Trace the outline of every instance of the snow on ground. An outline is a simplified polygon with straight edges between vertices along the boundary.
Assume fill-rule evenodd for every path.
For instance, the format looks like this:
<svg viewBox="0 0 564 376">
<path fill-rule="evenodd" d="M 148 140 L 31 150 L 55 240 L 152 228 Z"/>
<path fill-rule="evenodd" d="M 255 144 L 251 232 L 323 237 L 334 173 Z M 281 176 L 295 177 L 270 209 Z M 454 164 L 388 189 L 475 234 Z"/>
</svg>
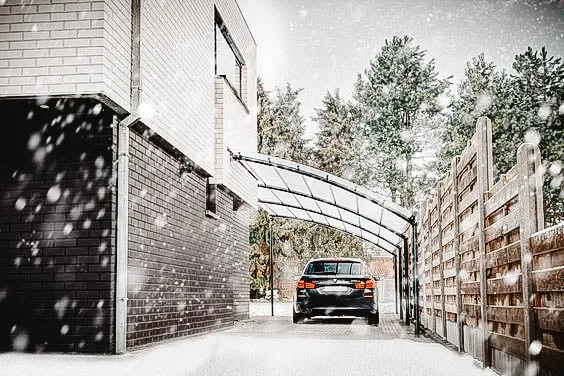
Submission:
<svg viewBox="0 0 564 376">
<path fill-rule="evenodd" d="M 37 376 L 64 376 L 69 375 L 92 376 L 153 376 L 157 375 L 178 376 L 203 376 L 226 375 L 248 376 L 307 375 L 340 376 L 369 375 L 390 376 L 395 375 L 416 376 L 495 376 L 491 370 L 482 370 L 475 366 L 469 356 L 461 356 L 436 343 L 422 343 L 404 339 L 374 341 L 332 340 L 296 338 L 279 338 L 239 336 L 225 332 L 168 343 L 149 350 L 138 351 L 124 356 L 99 356 L 20 354 L 0 354 L 0 375 Z"/>
<path fill-rule="evenodd" d="M 51 354 L 28 354 L 14 353 L 0 354 L 0 376 L 113 376 L 221 376 L 227 375 L 246 376 L 310 375 L 331 376 L 376 375 L 383 376 L 401 375 L 410 376 L 495 376 L 494 371 L 481 369 L 474 365 L 473 359 L 467 355 L 461 355 L 438 344 L 421 338 L 415 339 L 408 335 L 401 338 L 367 340 L 361 335 L 335 335 L 347 328 L 341 324 L 293 325 L 289 319 L 265 317 L 240 323 L 232 330 L 179 340 L 119 356 L 94 356 Z M 382 329 L 355 323 L 366 331 L 378 331 Z"/>
</svg>

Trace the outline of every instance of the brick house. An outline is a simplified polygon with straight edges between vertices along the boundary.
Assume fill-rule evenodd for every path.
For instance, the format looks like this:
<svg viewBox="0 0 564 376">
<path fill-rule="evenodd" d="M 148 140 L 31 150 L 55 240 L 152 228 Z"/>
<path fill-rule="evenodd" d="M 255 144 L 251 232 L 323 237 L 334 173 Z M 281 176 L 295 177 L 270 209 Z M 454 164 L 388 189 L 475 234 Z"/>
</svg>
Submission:
<svg viewBox="0 0 564 376">
<path fill-rule="evenodd" d="M 248 207 L 256 205 L 256 183 L 230 162 L 228 147 L 256 151 L 256 44 L 235 0 L 162 1 L 134 0 L 6 0 L 0 7 L 0 107 L 4 134 L 0 141 L 0 350 L 118 353 L 182 336 L 224 328 L 248 316 Z"/>
</svg>

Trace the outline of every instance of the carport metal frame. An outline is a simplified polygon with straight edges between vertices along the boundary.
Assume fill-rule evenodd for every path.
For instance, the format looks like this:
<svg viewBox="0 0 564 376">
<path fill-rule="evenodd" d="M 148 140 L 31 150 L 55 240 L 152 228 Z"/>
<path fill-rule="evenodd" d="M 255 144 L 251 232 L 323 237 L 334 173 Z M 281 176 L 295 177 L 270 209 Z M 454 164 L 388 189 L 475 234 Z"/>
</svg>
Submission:
<svg viewBox="0 0 564 376">
<path fill-rule="evenodd" d="M 273 161 L 269 156 L 263 156 L 265 160 L 239 153 L 234 153 L 229 149 L 232 160 L 238 161 L 243 167 L 257 182 L 261 180 L 263 184 L 258 183 L 257 187 L 278 191 L 283 191 L 290 194 L 313 199 L 317 202 L 322 202 L 341 210 L 351 210 L 337 203 L 335 199 L 331 202 L 315 195 L 311 190 L 304 178 L 304 182 L 309 192 L 309 196 L 303 193 L 291 190 L 278 172 L 278 169 L 288 171 L 326 183 L 330 187 L 334 186 L 371 202 L 388 212 L 395 215 L 412 227 L 412 261 L 413 287 L 413 313 L 415 321 L 415 334 L 419 335 L 420 324 L 419 319 L 417 260 L 417 226 L 415 215 L 407 216 L 367 194 L 340 183 L 337 176 L 320 171 L 316 173 L 308 171 L 309 167 L 305 166 L 302 170 L 297 162 L 280 160 L 288 164 Z M 406 278 L 404 283 L 401 267 L 401 250 L 400 246 L 391 242 L 379 235 L 362 227 L 359 220 L 359 226 L 342 219 L 330 216 L 326 213 L 309 210 L 307 208 L 286 203 L 275 195 L 281 203 L 258 200 L 259 205 L 281 205 L 287 208 L 291 212 L 291 208 L 302 210 L 309 216 L 310 212 L 327 218 L 331 218 L 345 224 L 359 228 L 360 235 L 347 231 L 345 226 L 343 226 L 345 232 L 374 244 L 374 242 L 362 237 L 362 230 L 393 245 L 397 250 L 398 262 L 400 266 L 399 273 L 394 269 L 394 275 L 398 274 L 400 287 L 399 292 L 401 303 L 403 287 L 405 290 L 405 315 L 406 325 L 410 323 L 408 263 L 408 237 L 371 218 L 365 216 L 358 212 L 353 213 L 391 232 L 403 240 L 404 266 Z M 270 186 L 243 162 L 248 162 L 273 167 L 287 189 Z M 272 236 L 272 224 L 271 217 L 282 217 L 291 218 L 293 217 L 272 215 L 268 209 L 269 215 L 269 238 L 271 301 L 271 314 L 274 315 L 273 296 L 273 259 Z M 375 243 L 378 248 L 386 251 L 394 256 L 394 265 L 396 270 L 396 255 Z M 400 302 L 400 319 L 402 319 L 402 310 L 403 306 Z M 312 219 L 312 222 L 324 226 L 326 225 Z M 327 221 L 327 227 L 332 227 Z M 297 217 L 293 219 L 305 220 Z M 398 291 L 396 287 L 396 300 Z M 334 195 L 331 188 L 333 199 Z"/>
</svg>

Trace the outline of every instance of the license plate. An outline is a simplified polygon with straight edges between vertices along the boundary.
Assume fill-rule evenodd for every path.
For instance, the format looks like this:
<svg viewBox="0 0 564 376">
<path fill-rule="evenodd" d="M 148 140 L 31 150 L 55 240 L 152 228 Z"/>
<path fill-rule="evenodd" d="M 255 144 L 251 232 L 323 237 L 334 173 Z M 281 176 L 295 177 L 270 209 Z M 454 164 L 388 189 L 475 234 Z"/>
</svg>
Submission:
<svg viewBox="0 0 564 376">
<path fill-rule="evenodd" d="M 347 291 L 347 287 L 345 286 L 328 286 L 323 289 L 327 292 L 345 292 Z"/>
</svg>

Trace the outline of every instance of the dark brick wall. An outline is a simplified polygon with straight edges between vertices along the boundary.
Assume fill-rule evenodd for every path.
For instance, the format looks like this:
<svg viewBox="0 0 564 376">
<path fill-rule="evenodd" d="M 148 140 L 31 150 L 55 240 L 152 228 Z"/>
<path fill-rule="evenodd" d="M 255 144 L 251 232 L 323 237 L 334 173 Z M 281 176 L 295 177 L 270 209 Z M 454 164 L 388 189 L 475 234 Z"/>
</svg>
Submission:
<svg viewBox="0 0 564 376">
<path fill-rule="evenodd" d="M 115 157 L 112 146 L 114 114 L 102 104 L 90 99 L 66 99 L 32 100 L 0 100 L 0 112 L 2 116 L 2 136 L 0 140 L 0 350 L 87 352 L 111 352 L 113 348 L 114 302 L 113 291 L 115 263 L 114 251 L 114 225 L 112 163 Z"/>
<path fill-rule="evenodd" d="M 206 194 L 206 178 L 196 171 L 184 174 L 180 172 L 181 162 L 175 152 L 146 131 L 138 130 L 130 132 L 130 207 L 129 230 L 128 285 L 128 326 L 127 345 L 130 349 L 173 338 L 229 327 L 234 320 L 248 318 L 249 289 L 248 256 L 248 215 L 245 209 L 233 210 L 233 197 L 223 189 L 217 190 L 217 212 L 219 219 L 205 216 Z"/>
</svg>

